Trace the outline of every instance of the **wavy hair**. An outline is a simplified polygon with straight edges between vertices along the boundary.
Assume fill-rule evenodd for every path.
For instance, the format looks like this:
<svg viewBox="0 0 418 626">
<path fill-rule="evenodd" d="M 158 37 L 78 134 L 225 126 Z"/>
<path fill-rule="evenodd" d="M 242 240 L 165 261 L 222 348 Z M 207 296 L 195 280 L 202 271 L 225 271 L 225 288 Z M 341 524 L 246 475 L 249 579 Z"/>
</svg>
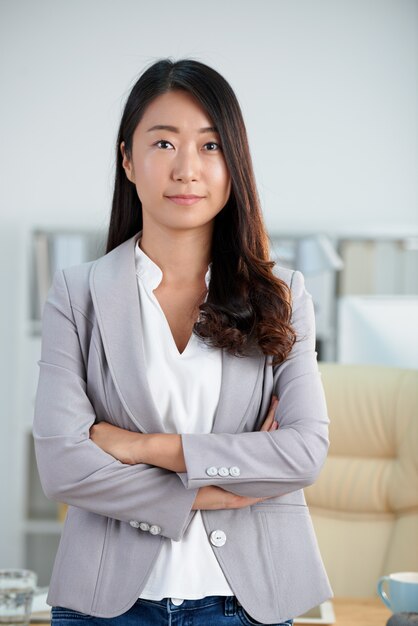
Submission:
<svg viewBox="0 0 418 626">
<path fill-rule="evenodd" d="M 147 107 L 157 97 L 172 90 L 185 90 L 202 105 L 218 130 L 226 163 L 231 179 L 231 191 L 228 201 L 215 218 L 211 254 L 211 277 L 206 301 L 199 305 L 200 313 L 198 321 L 194 325 L 193 332 L 210 345 L 225 349 L 239 357 L 257 351 L 273 357 L 273 365 L 285 360 L 297 338 L 291 324 L 291 295 L 287 284 L 273 273 L 274 262 L 270 260 L 268 235 L 263 221 L 244 121 L 238 101 L 229 83 L 214 69 L 196 60 L 184 59 L 176 61 L 164 58 L 154 63 L 145 70 L 134 85 L 126 101 L 117 137 L 115 182 L 106 249 L 106 254 L 142 229 L 142 206 L 134 184 L 128 180 L 123 169 L 120 145 L 124 141 L 126 154 L 131 158 L 133 134 Z"/>
</svg>

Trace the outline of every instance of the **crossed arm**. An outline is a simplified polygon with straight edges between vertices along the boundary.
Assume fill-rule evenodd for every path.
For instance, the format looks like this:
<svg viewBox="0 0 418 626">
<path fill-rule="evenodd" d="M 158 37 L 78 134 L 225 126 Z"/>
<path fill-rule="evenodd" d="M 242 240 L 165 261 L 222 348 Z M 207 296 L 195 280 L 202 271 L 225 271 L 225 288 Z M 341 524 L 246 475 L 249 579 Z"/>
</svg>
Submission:
<svg viewBox="0 0 418 626">
<path fill-rule="evenodd" d="M 130 464 L 144 463 L 175 472 L 186 472 L 187 470 L 183 452 L 181 435 L 165 433 L 145 434 L 133 432 L 113 425 L 106 422 L 100 422 L 90 427 L 90 439 L 104 451 L 123 463 Z M 213 486 L 199 487 L 192 509 L 241 508 L 267 498 L 251 498 L 230 493 L 220 487 Z M 260 430 L 265 431 L 273 431 L 278 429 L 278 423 L 274 418 L 278 403 L 278 398 L 273 396 L 266 418 Z"/>
<path fill-rule="evenodd" d="M 33 428 L 34 444 L 42 487 L 49 498 L 124 522 L 139 519 L 150 520 L 161 525 L 163 535 L 177 541 L 181 539 L 193 516 L 190 509 L 215 509 L 240 508 L 269 497 L 277 497 L 313 483 L 325 459 L 328 447 L 328 422 L 325 399 L 316 362 L 313 304 L 304 287 L 303 275 L 295 271 L 292 283 L 293 306 L 292 322 L 299 339 L 286 360 L 273 369 L 273 389 L 280 399 L 280 429 L 273 424 L 276 411 L 270 408 L 261 432 L 190 434 L 150 434 L 134 433 L 103 422 L 94 424 L 97 415 L 88 394 L 84 356 L 81 349 L 79 331 L 83 332 L 84 317 L 77 326 L 68 283 L 76 279 L 71 270 L 59 270 L 55 274 L 43 313 L 41 358 L 38 362 L 40 369 L 35 405 Z M 226 457 L 231 466 L 240 465 L 241 478 L 217 476 L 216 481 L 204 472 L 205 464 L 223 465 Z M 124 455 L 129 451 L 129 460 Z"/>
</svg>

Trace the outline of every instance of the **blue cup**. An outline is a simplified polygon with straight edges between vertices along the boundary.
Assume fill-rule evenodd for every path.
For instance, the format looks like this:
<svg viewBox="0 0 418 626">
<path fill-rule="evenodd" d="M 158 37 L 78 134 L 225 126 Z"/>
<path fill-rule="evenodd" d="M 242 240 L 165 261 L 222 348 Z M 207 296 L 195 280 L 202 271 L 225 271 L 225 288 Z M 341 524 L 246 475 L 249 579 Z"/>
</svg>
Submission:
<svg viewBox="0 0 418 626">
<path fill-rule="evenodd" d="M 377 590 L 379 595 L 388 608 L 394 613 L 403 612 L 418 612 L 418 572 L 400 572 L 398 573 L 393 573 L 388 576 L 384 576 L 379 579 L 377 586 Z M 387 595 L 383 587 L 387 582 L 389 592 Z"/>
</svg>

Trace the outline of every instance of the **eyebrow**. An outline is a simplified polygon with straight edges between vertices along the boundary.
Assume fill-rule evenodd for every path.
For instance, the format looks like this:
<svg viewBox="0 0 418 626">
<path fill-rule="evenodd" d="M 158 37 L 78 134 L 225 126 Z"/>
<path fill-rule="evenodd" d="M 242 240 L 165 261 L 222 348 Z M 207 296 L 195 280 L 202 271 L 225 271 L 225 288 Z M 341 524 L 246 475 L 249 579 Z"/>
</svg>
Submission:
<svg viewBox="0 0 418 626">
<path fill-rule="evenodd" d="M 156 130 L 165 130 L 170 131 L 176 133 L 180 133 L 180 129 L 177 127 L 169 125 L 154 125 L 154 126 L 150 128 L 145 132 L 148 132 Z M 218 132 L 217 128 L 213 126 L 208 126 L 210 127 L 205 127 L 198 129 L 199 134 L 200 133 L 206 133 L 211 132 L 218 133 Z"/>
</svg>

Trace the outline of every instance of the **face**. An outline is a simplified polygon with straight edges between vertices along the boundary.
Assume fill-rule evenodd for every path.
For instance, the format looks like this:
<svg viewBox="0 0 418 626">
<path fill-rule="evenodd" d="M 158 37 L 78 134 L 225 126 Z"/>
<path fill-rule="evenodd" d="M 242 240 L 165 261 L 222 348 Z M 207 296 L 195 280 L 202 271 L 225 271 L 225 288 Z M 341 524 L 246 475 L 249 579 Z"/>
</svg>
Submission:
<svg viewBox="0 0 418 626">
<path fill-rule="evenodd" d="M 211 226 L 215 217 L 227 203 L 231 187 L 230 178 L 220 143 L 220 137 L 204 109 L 189 93 L 177 90 L 163 94 L 150 103 L 134 132 L 131 159 L 127 158 L 123 141 L 120 147 L 123 157 L 123 166 L 129 180 L 135 184 L 142 206 L 144 230 L 152 225 L 177 230 L 191 229 Z"/>
</svg>

